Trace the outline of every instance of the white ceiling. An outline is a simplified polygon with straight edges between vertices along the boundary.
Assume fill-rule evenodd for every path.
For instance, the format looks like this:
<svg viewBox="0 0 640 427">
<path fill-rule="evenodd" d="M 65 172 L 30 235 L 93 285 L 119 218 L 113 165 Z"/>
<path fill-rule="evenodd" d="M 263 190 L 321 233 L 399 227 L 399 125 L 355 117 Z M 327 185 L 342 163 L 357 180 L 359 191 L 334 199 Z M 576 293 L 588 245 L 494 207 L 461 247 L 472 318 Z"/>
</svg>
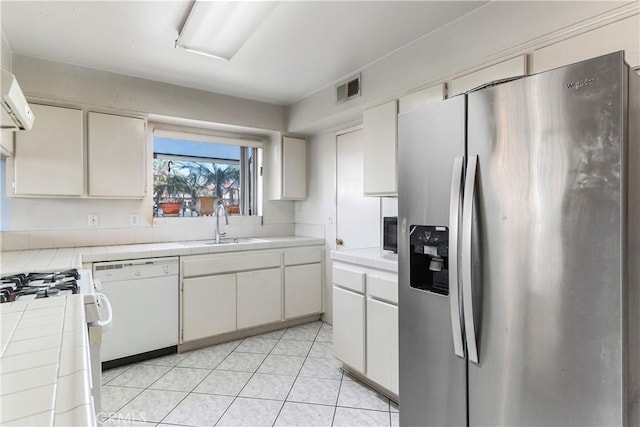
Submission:
<svg viewBox="0 0 640 427">
<path fill-rule="evenodd" d="M 192 1 L 18 1 L 2 0 L 0 4 L 2 30 L 13 52 L 240 97 L 286 105 L 291 104 L 327 86 L 338 82 L 376 60 L 486 3 L 479 1 L 380 1 L 370 2 L 322 1 L 280 2 L 249 40 L 229 62 L 201 56 L 174 48 L 174 42 L 192 5 Z"/>
</svg>

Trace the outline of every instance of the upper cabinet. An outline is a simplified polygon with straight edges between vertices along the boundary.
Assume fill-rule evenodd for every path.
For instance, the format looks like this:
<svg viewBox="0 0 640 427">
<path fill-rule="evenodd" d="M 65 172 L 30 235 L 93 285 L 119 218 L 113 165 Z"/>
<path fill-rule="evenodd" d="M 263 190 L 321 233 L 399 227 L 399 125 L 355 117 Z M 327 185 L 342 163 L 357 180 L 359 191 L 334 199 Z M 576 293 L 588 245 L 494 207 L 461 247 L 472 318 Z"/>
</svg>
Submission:
<svg viewBox="0 0 640 427">
<path fill-rule="evenodd" d="M 0 152 L 5 156 L 9 156 L 13 155 L 14 132 L 7 130 L 0 130 Z"/>
<path fill-rule="evenodd" d="M 431 103 L 443 100 L 445 96 L 446 88 L 445 84 L 439 84 L 416 91 L 402 97 L 398 100 L 394 100 L 366 110 L 363 114 L 364 164 L 364 175 L 363 179 L 364 191 L 365 196 L 397 196 L 397 115 L 420 108 Z"/>
<path fill-rule="evenodd" d="M 146 125 L 143 119 L 91 112 L 88 112 L 88 192 L 90 196 L 109 197 L 123 197 L 142 198 L 145 194 L 146 168 L 145 169 Z"/>
<path fill-rule="evenodd" d="M 37 119 L 30 131 L 18 132 L 15 137 L 13 188 L 13 193 L 17 195 L 65 196 L 82 196 L 84 189 L 84 166 L 83 115 L 82 110 L 70 108 L 31 104 L 32 110 Z"/>
<path fill-rule="evenodd" d="M 444 100 L 446 95 L 446 84 L 443 83 L 413 92 L 400 98 L 399 99 L 399 103 L 398 114 L 401 114 L 421 108 L 429 104 L 439 101 Z"/>
<path fill-rule="evenodd" d="M 146 123 L 144 119 L 92 112 L 87 113 L 87 129 L 85 142 L 85 113 L 80 109 L 46 105 L 32 104 L 32 109 L 37 118 L 31 131 L 16 132 L 14 155 L 8 172 L 11 179 L 11 195 L 18 196 L 41 197 L 55 196 L 62 197 L 85 197 L 144 198 L 146 190 Z"/>
<path fill-rule="evenodd" d="M 465 75 L 456 78 L 452 80 L 449 92 L 450 97 L 463 93 L 486 83 L 502 79 L 514 77 L 523 76 L 527 74 L 527 70 L 526 55 L 521 55 L 514 58 L 500 62 Z"/>
<path fill-rule="evenodd" d="M 397 124 L 398 102 L 395 100 L 363 111 L 364 166 L 364 194 L 368 196 L 393 196 L 397 194 Z"/>
<path fill-rule="evenodd" d="M 270 190 L 269 195 L 269 200 L 302 200 L 307 198 L 307 148 L 305 140 L 286 136 L 282 137 L 279 136 L 272 139 L 269 147 L 268 163 L 269 171 L 269 186 Z"/>
<path fill-rule="evenodd" d="M 640 27 L 640 15 L 636 15 L 612 23 L 550 45 L 534 50 L 532 71 L 537 73 L 620 50 L 624 50 L 627 63 L 634 68 L 640 66 L 640 39 L 637 32 Z"/>
</svg>

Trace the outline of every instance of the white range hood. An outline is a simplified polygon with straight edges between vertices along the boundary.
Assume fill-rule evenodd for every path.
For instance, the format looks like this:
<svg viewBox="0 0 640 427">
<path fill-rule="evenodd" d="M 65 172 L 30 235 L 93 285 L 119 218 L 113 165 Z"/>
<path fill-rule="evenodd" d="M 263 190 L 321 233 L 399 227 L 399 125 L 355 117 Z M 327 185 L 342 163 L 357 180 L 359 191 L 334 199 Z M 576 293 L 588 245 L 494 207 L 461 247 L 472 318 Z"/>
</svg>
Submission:
<svg viewBox="0 0 640 427">
<path fill-rule="evenodd" d="M 14 75 L 5 70 L 1 70 L 1 78 L 0 82 L 1 96 L 1 102 L 2 106 L 1 115 L 0 126 L 2 130 L 9 130 L 13 131 L 28 130 L 32 128 L 34 120 L 34 116 L 20 88 Z"/>
</svg>

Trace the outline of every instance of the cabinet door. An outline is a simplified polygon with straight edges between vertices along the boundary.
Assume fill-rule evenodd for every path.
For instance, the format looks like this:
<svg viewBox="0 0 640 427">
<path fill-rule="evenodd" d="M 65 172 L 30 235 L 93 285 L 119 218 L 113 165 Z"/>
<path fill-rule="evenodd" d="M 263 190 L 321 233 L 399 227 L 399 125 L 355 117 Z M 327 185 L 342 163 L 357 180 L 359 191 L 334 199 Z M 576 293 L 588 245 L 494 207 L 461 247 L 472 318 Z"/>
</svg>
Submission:
<svg viewBox="0 0 640 427">
<path fill-rule="evenodd" d="M 182 324 L 182 342 L 190 341 L 236 330 L 236 274 L 228 275 L 210 276 L 198 278 L 184 279 L 183 283 L 182 308 L 183 323 Z"/>
<path fill-rule="evenodd" d="M 84 169 L 83 118 L 81 110 L 51 106 L 31 104 L 31 108 L 36 118 L 32 130 L 23 132 L 17 132 L 15 138 L 14 163 L 14 193 L 18 195 L 40 195 L 81 196 L 84 191 Z"/>
<path fill-rule="evenodd" d="M 417 91 L 399 98 L 398 114 L 400 114 L 418 109 L 432 103 L 444 100 L 446 95 L 446 85 L 443 83 Z"/>
<path fill-rule="evenodd" d="M 365 373 L 365 299 L 364 295 L 333 286 L 333 347 L 335 356 L 346 364 L 362 373 Z"/>
<path fill-rule="evenodd" d="M 306 155 L 306 140 L 288 137 L 283 137 L 282 156 L 282 197 L 286 199 L 305 199 L 307 196 L 307 187 L 306 166 L 307 162 Z"/>
<path fill-rule="evenodd" d="M 288 319 L 305 315 L 319 313 L 322 311 L 322 276 L 320 263 L 285 267 L 285 274 L 284 285 L 285 293 L 284 297 L 285 303 L 285 319 Z"/>
<path fill-rule="evenodd" d="M 625 55 L 625 61 L 632 67 L 640 66 L 640 37 L 638 37 L 638 28 L 640 28 L 640 15 L 636 15 L 573 37 L 545 47 L 535 50 L 533 54 L 533 72 L 537 73 L 624 49 Z"/>
<path fill-rule="evenodd" d="M 367 319 L 366 323 L 367 351 L 367 376 L 377 383 L 398 395 L 399 361 L 398 322 L 398 307 L 372 298 L 367 298 Z"/>
<path fill-rule="evenodd" d="M 522 55 L 493 65 L 492 65 L 471 73 L 459 77 L 452 80 L 449 92 L 449 98 L 467 91 L 485 83 L 491 82 L 500 79 L 526 75 L 526 55 Z"/>
<path fill-rule="evenodd" d="M 275 322 L 281 320 L 282 312 L 282 301 L 281 268 L 262 270 L 247 272 L 237 273 L 237 325 L 238 329 Z"/>
<path fill-rule="evenodd" d="M 364 111 L 363 116 L 364 156 L 364 195 L 384 195 L 388 196 L 397 194 L 397 102 L 395 100 Z"/>
<path fill-rule="evenodd" d="M 145 157 L 145 121 L 142 119 L 91 112 L 88 115 L 88 153 L 89 195 L 94 196 L 143 198 L 145 193 L 146 168 Z"/>
<path fill-rule="evenodd" d="M 0 150 L 3 156 L 13 156 L 14 138 L 14 132 L 6 130 L 0 130 Z"/>
</svg>

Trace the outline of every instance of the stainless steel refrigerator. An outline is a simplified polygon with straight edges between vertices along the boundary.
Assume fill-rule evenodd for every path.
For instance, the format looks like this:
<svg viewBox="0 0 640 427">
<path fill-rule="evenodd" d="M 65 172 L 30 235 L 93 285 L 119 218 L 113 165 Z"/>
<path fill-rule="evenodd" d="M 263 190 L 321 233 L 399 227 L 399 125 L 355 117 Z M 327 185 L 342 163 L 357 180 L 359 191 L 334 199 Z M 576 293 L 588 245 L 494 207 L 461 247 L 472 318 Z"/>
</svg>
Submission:
<svg viewBox="0 0 640 427">
<path fill-rule="evenodd" d="M 490 86 L 398 116 L 399 159 L 399 252 L 400 425 L 405 426 L 514 426 L 519 425 L 578 426 L 640 425 L 638 410 L 640 395 L 640 317 L 640 159 L 639 116 L 640 77 L 624 63 L 621 51 L 539 74 Z"/>
</svg>

